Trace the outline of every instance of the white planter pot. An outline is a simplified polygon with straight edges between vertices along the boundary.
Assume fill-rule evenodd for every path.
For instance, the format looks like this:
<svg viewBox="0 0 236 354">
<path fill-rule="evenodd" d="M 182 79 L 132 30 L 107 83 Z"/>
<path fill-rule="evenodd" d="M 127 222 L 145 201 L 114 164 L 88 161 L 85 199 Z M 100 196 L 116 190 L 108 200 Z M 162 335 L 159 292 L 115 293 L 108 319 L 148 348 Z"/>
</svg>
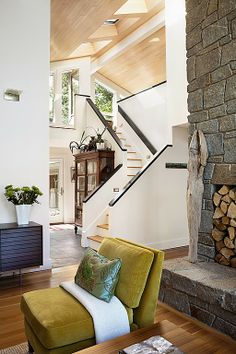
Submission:
<svg viewBox="0 0 236 354">
<path fill-rule="evenodd" d="M 23 205 L 16 205 L 16 209 L 17 221 L 18 225 L 22 225 L 29 224 L 30 214 L 31 209 L 31 205 L 30 204 L 26 205 L 22 204 Z"/>
<path fill-rule="evenodd" d="M 103 143 L 96 143 L 97 150 L 104 150 L 105 148 L 105 144 Z"/>
</svg>

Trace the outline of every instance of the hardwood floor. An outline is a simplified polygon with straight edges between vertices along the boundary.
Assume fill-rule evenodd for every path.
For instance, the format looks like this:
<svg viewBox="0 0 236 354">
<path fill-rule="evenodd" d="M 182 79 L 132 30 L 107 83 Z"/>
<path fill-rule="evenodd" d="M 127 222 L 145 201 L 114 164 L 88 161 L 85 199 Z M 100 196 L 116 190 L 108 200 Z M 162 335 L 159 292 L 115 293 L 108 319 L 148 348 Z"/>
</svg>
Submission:
<svg viewBox="0 0 236 354">
<path fill-rule="evenodd" d="M 19 286 L 19 281 L 18 277 L 12 278 L 13 277 L 5 278 L 0 280 L 0 349 L 1 349 L 27 341 L 24 334 L 23 317 L 19 308 L 21 294 L 27 291 L 44 288 L 58 286 L 61 281 L 72 280 L 78 266 L 76 265 L 59 268 L 56 268 L 51 271 L 46 271 L 24 274 L 22 286 Z M 175 331 L 176 336 L 182 335 L 182 340 L 185 344 L 185 353 L 194 354 L 231 354 L 236 353 L 236 342 L 220 333 L 210 329 L 201 323 L 182 314 L 164 304 L 159 303 L 156 315 L 156 321 L 159 322 L 162 329 L 162 335 L 168 339 L 168 335 L 169 331 Z M 187 254 L 187 248 L 181 248 L 173 250 L 167 252 L 166 258 L 174 258 Z M 192 340 L 189 342 L 189 335 L 191 335 Z"/>
</svg>

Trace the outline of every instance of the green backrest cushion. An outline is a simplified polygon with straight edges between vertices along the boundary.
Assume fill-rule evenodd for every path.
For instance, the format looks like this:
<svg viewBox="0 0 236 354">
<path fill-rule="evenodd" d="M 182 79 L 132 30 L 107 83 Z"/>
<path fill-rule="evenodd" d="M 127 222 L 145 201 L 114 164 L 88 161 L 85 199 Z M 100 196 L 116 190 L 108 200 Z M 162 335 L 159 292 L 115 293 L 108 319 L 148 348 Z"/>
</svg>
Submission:
<svg viewBox="0 0 236 354">
<path fill-rule="evenodd" d="M 154 259 L 152 264 L 147 282 L 138 308 L 134 309 L 134 321 L 138 326 L 140 328 L 148 326 L 154 323 L 155 314 L 156 310 L 160 285 L 162 272 L 164 257 L 164 252 L 156 249 L 134 243 L 134 242 L 122 239 L 118 239 L 119 241 L 124 243 L 138 246 L 148 250 L 152 251 L 154 255 Z"/>
<path fill-rule="evenodd" d="M 125 305 L 131 308 L 135 308 L 139 306 L 140 300 L 142 296 L 147 280 L 154 256 L 153 252 L 130 244 L 125 244 L 125 243 L 113 238 L 107 238 L 103 240 L 98 252 L 109 259 L 119 258 L 122 261 L 120 273 L 118 282 L 116 287 L 115 294 Z"/>
<path fill-rule="evenodd" d="M 88 248 L 78 268 L 77 272 L 75 276 L 75 283 L 86 290 L 93 295 L 98 298 L 107 302 L 109 302 L 114 294 L 115 288 L 118 281 L 120 268 L 121 268 L 121 259 L 109 259 L 99 254 L 91 248 Z"/>
</svg>

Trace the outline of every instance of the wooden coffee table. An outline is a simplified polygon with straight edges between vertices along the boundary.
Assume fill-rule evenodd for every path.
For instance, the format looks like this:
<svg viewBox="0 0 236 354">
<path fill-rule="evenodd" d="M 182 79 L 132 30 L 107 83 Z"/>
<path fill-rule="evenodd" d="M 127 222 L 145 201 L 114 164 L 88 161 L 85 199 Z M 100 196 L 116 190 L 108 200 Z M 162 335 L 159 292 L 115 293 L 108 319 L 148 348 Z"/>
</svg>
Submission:
<svg viewBox="0 0 236 354">
<path fill-rule="evenodd" d="M 164 320 L 159 324 L 155 324 L 149 327 L 144 328 L 140 329 L 128 334 L 106 342 L 75 352 L 78 354 L 118 354 L 119 350 L 144 340 L 152 336 L 158 335 L 162 336 L 183 351 L 184 351 L 185 344 L 188 344 L 193 341 L 196 341 L 196 337 L 187 332 L 183 328 L 178 328 L 171 322 Z M 185 353 L 191 353 L 191 349 L 190 351 L 185 351 Z"/>
</svg>

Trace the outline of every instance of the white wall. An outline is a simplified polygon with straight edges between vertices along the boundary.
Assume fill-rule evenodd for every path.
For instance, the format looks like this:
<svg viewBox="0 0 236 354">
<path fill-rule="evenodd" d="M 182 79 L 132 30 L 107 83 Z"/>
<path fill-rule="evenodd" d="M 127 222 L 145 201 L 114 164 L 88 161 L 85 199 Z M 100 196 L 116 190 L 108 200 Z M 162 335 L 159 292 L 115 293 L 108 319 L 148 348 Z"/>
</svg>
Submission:
<svg viewBox="0 0 236 354">
<path fill-rule="evenodd" d="M 186 61 L 186 44 L 185 21 L 185 0 L 165 0 L 166 32 L 166 59 L 167 81 L 167 100 L 168 118 L 171 126 L 174 126 L 187 123 L 188 110 L 187 109 L 187 84 Z"/>
<path fill-rule="evenodd" d="M 112 236 L 126 238 L 133 241 L 162 249 L 171 248 L 188 244 L 187 214 L 186 211 L 186 195 L 187 173 L 187 169 L 165 169 L 165 162 L 181 162 L 186 163 L 188 159 L 187 138 L 187 128 L 174 128 L 173 134 L 174 138 L 174 146 L 167 149 L 127 192 L 113 207 L 110 207 L 109 217 L 110 225 L 110 232 Z"/>
<path fill-rule="evenodd" d="M 159 152 L 166 144 L 171 143 L 171 129 L 168 123 L 166 108 L 166 83 L 145 91 L 131 97 L 119 103 L 121 107 L 130 117 L 138 127 L 155 147 Z M 118 127 L 119 125 L 119 116 L 118 118 Z"/>
<path fill-rule="evenodd" d="M 73 223 L 74 221 L 74 193 L 75 183 L 71 181 L 71 167 L 74 167 L 75 163 L 74 162 L 74 158 L 69 149 L 67 148 L 50 148 L 50 159 L 62 159 L 63 163 L 63 176 L 64 188 L 63 201 L 64 219 L 64 223 Z"/>
<path fill-rule="evenodd" d="M 0 133 L 0 211 L 0 223 L 16 222 L 15 210 L 12 203 L 7 202 L 3 194 L 5 185 L 11 184 L 15 186 L 36 185 L 45 193 L 40 199 L 41 205 L 34 205 L 32 209 L 31 220 L 43 224 L 43 249 L 44 267 L 50 267 L 49 213 L 48 202 L 49 141 L 48 136 L 48 88 L 49 66 L 50 20 L 50 0 L 0 0 L 0 7 L 0 107 L 1 126 Z M 8 88 L 23 90 L 20 102 L 11 102 L 3 99 L 3 92 Z"/>
</svg>

